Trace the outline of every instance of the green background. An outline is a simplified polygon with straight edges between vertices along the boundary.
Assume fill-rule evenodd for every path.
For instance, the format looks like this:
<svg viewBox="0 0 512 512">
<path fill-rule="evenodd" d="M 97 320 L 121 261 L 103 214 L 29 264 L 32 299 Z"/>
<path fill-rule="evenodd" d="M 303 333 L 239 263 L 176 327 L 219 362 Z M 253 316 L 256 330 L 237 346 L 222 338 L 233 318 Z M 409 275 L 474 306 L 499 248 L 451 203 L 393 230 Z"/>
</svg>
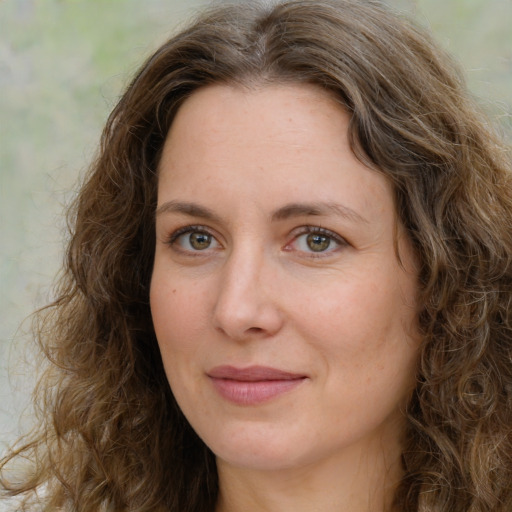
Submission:
<svg viewBox="0 0 512 512">
<path fill-rule="evenodd" d="M 24 317 L 51 298 L 51 282 L 61 263 L 65 223 L 62 213 L 73 192 L 78 177 L 86 168 L 95 150 L 103 123 L 132 74 L 145 57 L 189 18 L 190 14 L 205 1 L 155 0 L 0 0 L 0 392 L 0 447 L 16 433 L 20 414 L 27 402 L 26 396 L 32 384 L 33 367 L 21 364 L 23 344 L 30 338 L 19 327 Z M 465 68 L 471 89 L 507 133 L 512 134 L 512 0 L 393 0 L 391 4 L 407 11 L 432 30 L 442 45 L 459 58 Z"/>
</svg>

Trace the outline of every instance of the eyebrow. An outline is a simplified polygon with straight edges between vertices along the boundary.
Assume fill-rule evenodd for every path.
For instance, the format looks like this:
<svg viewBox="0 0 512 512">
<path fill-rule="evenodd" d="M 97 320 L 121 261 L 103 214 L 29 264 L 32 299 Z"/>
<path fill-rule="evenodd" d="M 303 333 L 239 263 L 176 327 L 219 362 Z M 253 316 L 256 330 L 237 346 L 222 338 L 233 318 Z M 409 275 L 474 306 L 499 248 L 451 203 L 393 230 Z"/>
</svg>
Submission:
<svg viewBox="0 0 512 512">
<path fill-rule="evenodd" d="M 167 213 L 180 213 L 189 216 L 202 218 L 206 220 L 217 221 L 221 219 L 211 210 L 195 203 L 185 202 L 181 202 L 172 200 L 164 203 L 156 209 L 155 215 L 158 216 Z"/>
<path fill-rule="evenodd" d="M 353 222 L 369 224 L 369 221 L 352 209 L 339 203 L 327 202 L 315 202 L 311 203 L 290 203 L 274 211 L 271 216 L 272 222 L 281 221 L 296 217 L 315 216 L 326 216 L 330 214 L 334 214 L 340 216 Z M 171 200 L 158 207 L 155 214 L 158 216 L 167 213 L 177 213 L 212 221 L 218 222 L 222 219 L 211 210 L 195 203 L 187 202 L 183 202 Z"/>
<path fill-rule="evenodd" d="M 295 217 L 308 216 L 326 216 L 330 214 L 334 214 L 354 222 L 363 223 L 369 223 L 369 221 L 352 209 L 339 203 L 327 202 L 316 202 L 312 203 L 292 203 L 284 206 L 275 211 L 272 216 L 272 220 L 275 221 L 284 220 Z"/>
</svg>

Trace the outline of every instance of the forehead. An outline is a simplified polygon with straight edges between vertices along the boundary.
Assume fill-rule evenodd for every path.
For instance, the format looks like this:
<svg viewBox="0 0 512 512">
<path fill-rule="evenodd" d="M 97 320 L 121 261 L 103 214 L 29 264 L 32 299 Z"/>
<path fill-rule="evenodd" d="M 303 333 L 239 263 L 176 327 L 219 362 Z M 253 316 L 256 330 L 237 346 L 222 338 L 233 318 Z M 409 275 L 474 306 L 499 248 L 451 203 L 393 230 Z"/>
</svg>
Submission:
<svg viewBox="0 0 512 512">
<path fill-rule="evenodd" d="M 245 141 L 249 131 L 252 136 L 251 145 L 273 141 L 277 145 L 289 142 L 289 137 L 294 137 L 298 147 L 302 137 L 312 142 L 312 133 L 319 130 L 323 133 L 328 124 L 340 139 L 344 141 L 350 117 L 332 93 L 310 84 L 270 84 L 251 87 L 236 85 L 215 84 L 201 88 L 192 94 L 180 107 L 172 124 L 167 139 L 175 138 L 176 131 L 188 137 L 200 138 L 206 142 L 225 142 L 223 137 L 227 135 L 230 143 Z"/>
<path fill-rule="evenodd" d="M 237 197 L 251 198 L 257 195 L 286 197 L 290 202 L 300 202 L 309 197 L 311 201 L 338 202 L 343 199 L 352 209 L 373 210 L 379 215 L 384 203 L 392 202 L 391 187 L 382 174 L 369 169 L 356 158 L 351 150 L 348 137 L 349 115 L 331 94 L 315 85 L 268 85 L 253 89 L 224 85 L 213 85 L 198 90 L 187 99 L 179 110 L 167 137 L 159 167 L 159 194 L 195 197 L 200 188 L 203 199 L 220 194 L 233 194 L 230 201 Z"/>
</svg>

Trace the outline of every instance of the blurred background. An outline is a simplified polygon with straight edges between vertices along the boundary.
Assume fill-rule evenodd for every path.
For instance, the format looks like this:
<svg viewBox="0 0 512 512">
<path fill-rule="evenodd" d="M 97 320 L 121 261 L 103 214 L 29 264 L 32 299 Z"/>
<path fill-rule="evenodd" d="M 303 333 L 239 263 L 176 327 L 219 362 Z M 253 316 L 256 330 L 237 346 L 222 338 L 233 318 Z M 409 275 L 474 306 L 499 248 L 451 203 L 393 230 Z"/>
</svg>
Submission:
<svg viewBox="0 0 512 512">
<path fill-rule="evenodd" d="M 29 394 L 38 367 L 32 360 L 28 322 L 21 323 L 32 311 L 50 301 L 52 281 L 61 264 L 66 228 L 63 213 L 66 205 L 73 196 L 77 181 L 92 159 L 104 121 L 139 64 L 162 42 L 206 2 L 198 0 L 0 0 L 0 450 L 30 423 Z M 470 88 L 490 115 L 512 139 L 512 0 L 388 0 L 390 4 L 409 13 L 432 31 L 440 43 L 460 60 L 466 72 Z M 26 410 L 24 423 L 19 419 Z"/>
</svg>

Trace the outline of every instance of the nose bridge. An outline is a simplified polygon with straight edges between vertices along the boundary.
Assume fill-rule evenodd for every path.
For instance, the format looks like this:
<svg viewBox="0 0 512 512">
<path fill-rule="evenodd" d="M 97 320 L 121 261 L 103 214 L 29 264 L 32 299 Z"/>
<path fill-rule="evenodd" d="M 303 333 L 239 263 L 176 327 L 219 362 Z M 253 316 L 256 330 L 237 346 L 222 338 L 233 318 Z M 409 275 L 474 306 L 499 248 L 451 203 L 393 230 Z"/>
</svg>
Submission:
<svg viewBox="0 0 512 512">
<path fill-rule="evenodd" d="M 232 250 L 224 265 L 220 278 L 219 289 L 214 311 L 214 319 L 215 327 L 234 339 L 243 339 L 253 334 L 270 335 L 276 332 L 281 324 L 281 317 L 278 305 L 272 291 L 273 263 L 260 245 L 253 242 L 241 244 Z"/>
</svg>

